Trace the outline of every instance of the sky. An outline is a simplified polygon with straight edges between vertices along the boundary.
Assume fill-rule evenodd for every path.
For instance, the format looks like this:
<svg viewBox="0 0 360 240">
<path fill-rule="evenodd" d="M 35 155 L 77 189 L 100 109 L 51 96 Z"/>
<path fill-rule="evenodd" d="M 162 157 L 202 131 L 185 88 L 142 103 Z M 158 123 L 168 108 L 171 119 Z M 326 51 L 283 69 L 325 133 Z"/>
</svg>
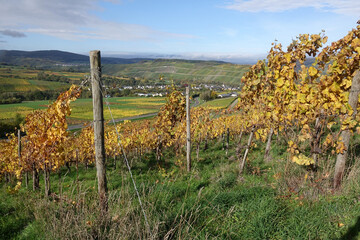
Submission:
<svg viewBox="0 0 360 240">
<path fill-rule="evenodd" d="M 351 29 L 356 27 L 356 23 L 360 18 L 360 0 L 354 0 L 191 0 L 0 0 L 0 49 L 33 51 L 38 50 L 60 50 L 83 54 L 87 54 L 91 50 L 101 50 L 103 56 L 157 56 L 180 57 L 190 59 L 209 59 L 229 61 L 235 62 L 242 59 L 264 59 L 271 47 L 271 43 L 276 40 L 286 46 L 301 33 L 320 33 L 323 29 L 329 38 L 329 42 L 336 41 L 348 33 Z"/>
</svg>

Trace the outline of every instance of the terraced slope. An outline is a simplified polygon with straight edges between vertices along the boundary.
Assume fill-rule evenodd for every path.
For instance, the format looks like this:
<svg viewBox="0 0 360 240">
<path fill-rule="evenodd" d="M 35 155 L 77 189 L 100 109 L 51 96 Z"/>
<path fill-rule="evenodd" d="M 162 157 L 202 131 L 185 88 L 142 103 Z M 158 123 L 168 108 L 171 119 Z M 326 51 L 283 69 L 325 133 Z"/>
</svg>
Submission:
<svg viewBox="0 0 360 240">
<path fill-rule="evenodd" d="M 151 80 L 158 80 L 160 75 L 163 75 L 165 79 L 169 79 L 207 83 L 211 83 L 215 82 L 220 83 L 234 84 L 239 85 L 242 76 L 248 69 L 250 65 L 239 65 L 222 62 L 208 61 L 171 60 L 155 60 L 143 61 L 138 63 L 122 65 L 116 64 L 109 64 L 104 66 L 103 69 L 104 73 L 111 75 L 144 78 Z"/>
</svg>

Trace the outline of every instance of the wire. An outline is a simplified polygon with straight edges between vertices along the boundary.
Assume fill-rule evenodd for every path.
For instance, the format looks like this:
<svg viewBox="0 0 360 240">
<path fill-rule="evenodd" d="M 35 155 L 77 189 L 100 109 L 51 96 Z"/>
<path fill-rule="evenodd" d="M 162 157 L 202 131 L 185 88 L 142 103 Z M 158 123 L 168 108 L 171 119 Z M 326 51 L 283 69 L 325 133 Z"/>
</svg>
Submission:
<svg viewBox="0 0 360 240">
<path fill-rule="evenodd" d="M 106 95 L 102 89 L 102 82 L 100 76 L 101 69 L 97 69 L 94 73 L 98 78 L 100 80 L 99 85 L 100 83 L 100 90 L 105 99 L 105 102 L 109 110 L 112 121 L 114 125 L 117 136 L 117 142 L 118 146 L 121 150 L 122 153 L 124 157 L 124 160 L 128 169 L 134 188 L 136 192 L 139 203 L 140 206 L 145 220 L 146 225 L 151 236 L 150 226 L 144 207 L 142 203 L 138 189 L 136 185 L 136 183 L 132 173 L 131 169 L 126 153 L 122 144 L 121 143 L 121 138 L 118 130 L 112 113 L 111 110 L 107 95 Z"/>
</svg>

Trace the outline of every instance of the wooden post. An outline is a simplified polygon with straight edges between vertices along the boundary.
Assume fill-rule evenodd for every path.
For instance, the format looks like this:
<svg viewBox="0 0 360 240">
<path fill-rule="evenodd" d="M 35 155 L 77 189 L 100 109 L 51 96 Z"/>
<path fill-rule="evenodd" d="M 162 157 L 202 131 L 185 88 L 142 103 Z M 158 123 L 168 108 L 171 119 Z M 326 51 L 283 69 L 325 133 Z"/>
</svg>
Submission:
<svg viewBox="0 0 360 240">
<path fill-rule="evenodd" d="M 269 134 L 268 133 L 268 138 L 265 150 L 264 159 L 265 161 L 269 161 L 271 158 L 270 156 L 271 142 L 274 131 L 273 127 L 272 129 L 271 127 Z"/>
<path fill-rule="evenodd" d="M 198 162 L 199 160 L 199 155 L 200 149 L 201 137 L 201 133 L 199 133 L 199 135 L 197 145 L 196 155 L 197 157 L 196 158 Z"/>
<path fill-rule="evenodd" d="M 238 140 L 238 141 L 236 149 L 236 154 L 239 160 L 240 160 L 241 156 L 242 144 L 241 145 L 242 141 L 241 143 L 243 133 L 244 131 L 242 130 L 239 135 Z"/>
<path fill-rule="evenodd" d="M 315 166 L 317 165 L 318 157 L 319 152 L 320 154 L 320 149 L 319 147 L 321 139 L 321 130 L 322 126 L 321 125 L 320 116 L 316 118 L 315 125 L 315 134 L 313 135 L 311 145 L 313 157 L 314 163 L 313 165 Z"/>
<path fill-rule="evenodd" d="M 18 159 L 19 157 L 18 161 L 19 167 L 20 169 L 22 164 L 21 161 L 21 131 L 22 130 L 18 129 Z M 26 183 L 26 188 L 27 186 L 27 181 Z"/>
<path fill-rule="evenodd" d="M 156 158 L 157 162 L 159 162 L 161 158 L 161 144 L 160 135 L 157 136 L 157 141 L 156 154 Z"/>
<path fill-rule="evenodd" d="M 50 169 L 49 171 L 48 167 L 46 163 L 44 166 L 44 184 L 45 192 L 45 196 L 48 197 L 50 196 Z"/>
<path fill-rule="evenodd" d="M 186 88 L 186 120 L 187 138 L 187 171 L 190 172 L 191 170 L 191 134 L 190 109 L 189 92 L 190 92 L 189 87 L 188 85 Z"/>
<path fill-rule="evenodd" d="M 208 133 L 206 133 L 205 138 L 205 142 L 203 150 L 204 150 L 204 151 L 208 149 L 208 137 L 209 137 Z"/>
<path fill-rule="evenodd" d="M 95 155 L 97 173 L 98 185 L 98 191 L 100 199 L 100 206 L 102 213 L 106 213 L 108 208 L 107 199 L 107 185 L 105 163 L 104 131 L 103 103 L 102 89 L 101 82 L 101 64 L 100 51 L 96 50 L 90 52 L 90 57 L 91 77 L 92 87 L 93 107 L 94 129 Z"/>
<path fill-rule="evenodd" d="M 255 129 L 255 126 L 252 126 L 252 127 L 248 141 L 247 147 L 245 151 L 243 159 L 240 165 L 239 174 L 242 174 L 245 164 L 246 160 L 249 150 L 249 149 L 251 145 Z"/>
<path fill-rule="evenodd" d="M 226 157 L 228 154 L 229 146 L 230 136 L 230 132 L 229 128 L 227 128 L 226 143 Z"/>
<path fill-rule="evenodd" d="M 19 167 L 21 167 L 21 131 L 22 130 L 18 129 L 18 151 L 19 163 Z"/>
<path fill-rule="evenodd" d="M 336 189 L 340 186 L 345 170 L 346 163 L 351 135 L 350 130 L 343 130 L 340 135 L 341 139 L 340 141 L 344 143 L 345 149 L 343 153 L 339 153 L 337 156 L 335 168 L 333 187 Z M 360 71 L 358 70 L 355 74 L 355 75 L 352 81 L 352 85 L 350 90 L 348 104 L 349 102 L 349 104 L 353 110 L 353 116 L 347 116 L 353 118 L 356 116 L 357 112 L 358 99 L 360 90 Z"/>
<path fill-rule="evenodd" d="M 39 180 L 39 174 L 35 166 L 35 164 L 34 162 L 32 168 L 33 172 L 32 174 L 33 182 L 33 191 L 36 191 L 40 189 Z"/>
<path fill-rule="evenodd" d="M 29 182 L 29 178 L 28 173 L 26 170 L 25 177 L 25 184 L 27 190 L 28 188 Z"/>
</svg>

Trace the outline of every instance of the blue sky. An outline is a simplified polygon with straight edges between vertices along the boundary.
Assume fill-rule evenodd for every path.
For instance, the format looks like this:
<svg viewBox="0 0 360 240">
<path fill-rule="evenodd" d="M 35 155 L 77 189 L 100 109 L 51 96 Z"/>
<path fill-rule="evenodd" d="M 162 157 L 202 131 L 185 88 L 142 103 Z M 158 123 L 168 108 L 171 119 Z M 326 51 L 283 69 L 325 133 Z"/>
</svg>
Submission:
<svg viewBox="0 0 360 240">
<path fill-rule="evenodd" d="M 322 29 L 329 38 L 329 42 L 339 39 L 356 26 L 356 22 L 360 19 L 360 0 L 324 0 L 320 1 L 308 0 L 207 0 L 88 0 L 0 0 L 0 49 L 33 50 L 41 50 L 54 49 L 85 54 L 91 50 L 98 49 L 102 51 L 103 55 L 118 54 L 143 55 L 173 55 L 196 59 L 219 59 L 223 60 L 244 59 L 257 59 L 264 58 L 271 46 L 272 42 L 276 39 L 285 46 L 300 33 L 320 33 Z"/>
</svg>

